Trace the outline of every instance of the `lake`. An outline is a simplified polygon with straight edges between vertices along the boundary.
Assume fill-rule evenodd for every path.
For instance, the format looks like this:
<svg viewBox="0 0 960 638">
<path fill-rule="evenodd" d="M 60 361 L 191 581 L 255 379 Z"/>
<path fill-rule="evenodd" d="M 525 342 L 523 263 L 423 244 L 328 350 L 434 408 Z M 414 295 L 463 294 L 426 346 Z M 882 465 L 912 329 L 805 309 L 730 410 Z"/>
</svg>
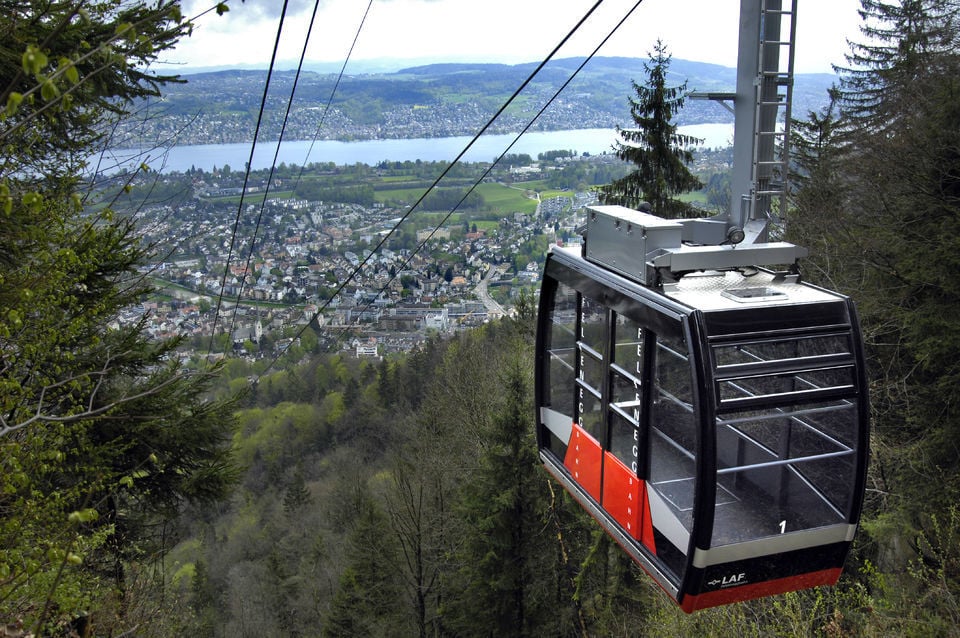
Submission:
<svg viewBox="0 0 960 638">
<path fill-rule="evenodd" d="M 370 140 L 346 142 L 336 141 L 295 141 L 282 143 L 276 162 L 297 166 L 313 162 L 333 162 L 338 165 L 364 164 L 374 165 L 382 161 L 451 161 L 460 154 L 472 138 L 468 136 L 442 138 Z M 136 150 L 113 150 L 103 157 L 99 170 L 110 174 L 122 168 L 134 168 L 144 161 L 153 169 L 162 172 L 185 171 L 193 167 L 208 171 L 228 165 L 234 170 L 242 170 L 249 158 L 250 143 L 235 144 L 176 146 L 166 151 L 154 150 L 145 158 Z M 507 153 L 527 154 L 535 158 L 539 153 L 551 150 L 571 150 L 592 155 L 610 152 L 616 137 L 613 129 L 582 129 L 576 130 L 525 133 Z M 678 132 L 704 139 L 704 146 L 708 148 L 726 147 L 732 145 L 733 123 L 680 125 Z M 464 162 L 491 161 L 503 153 L 514 139 L 515 133 L 481 136 L 463 157 Z M 258 144 L 252 162 L 253 169 L 270 168 L 277 146 L 275 142 Z"/>
</svg>

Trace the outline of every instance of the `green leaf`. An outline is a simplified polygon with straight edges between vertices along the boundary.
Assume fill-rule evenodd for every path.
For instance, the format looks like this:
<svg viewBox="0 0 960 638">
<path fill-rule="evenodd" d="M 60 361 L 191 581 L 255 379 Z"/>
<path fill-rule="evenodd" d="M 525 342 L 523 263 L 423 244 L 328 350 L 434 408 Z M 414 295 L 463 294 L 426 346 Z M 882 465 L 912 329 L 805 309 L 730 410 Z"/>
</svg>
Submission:
<svg viewBox="0 0 960 638">
<path fill-rule="evenodd" d="M 0 205 L 2 207 L 4 214 L 9 215 L 12 213 L 13 198 L 8 184 L 5 181 L 0 184 Z"/>
<path fill-rule="evenodd" d="M 16 92 L 11 92 L 8 97 L 6 108 L 6 115 L 11 116 L 15 114 L 23 100 L 23 94 Z"/>
<path fill-rule="evenodd" d="M 224 2 L 217 3 L 216 10 L 218 16 L 222 16 L 225 13 L 229 11 L 228 5 Z"/>
<path fill-rule="evenodd" d="M 35 45 L 29 45 L 22 56 L 22 66 L 25 73 L 32 76 L 36 76 L 47 65 L 48 61 L 47 56 Z"/>
<path fill-rule="evenodd" d="M 41 86 L 41 96 L 44 101 L 51 101 L 59 97 L 60 93 L 55 84 L 50 79 L 44 79 L 44 80 Z"/>
<path fill-rule="evenodd" d="M 96 521 L 99 517 L 97 510 L 90 508 L 86 508 L 86 509 L 74 511 L 69 514 L 68 519 L 71 523 L 86 523 Z"/>
<path fill-rule="evenodd" d="M 137 38 L 137 45 L 145 52 L 152 52 L 153 48 L 152 39 L 146 35 L 142 35 Z"/>
<path fill-rule="evenodd" d="M 43 204 L 43 196 L 36 192 L 28 192 L 23 195 L 22 200 L 23 205 L 35 212 L 41 208 Z"/>
<path fill-rule="evenodd" d="M 131 23 L 125 22 L 117 25 L 115 29 L 115 36 L 122 36 L 129 39 L 135 38 L 136 34 L 134 27 Z"/>
<path fill-rule="evenodd" d="M 59 63 L 59 68 L 64 74 L 70 83 L 76 85 L 80 82 L 79 72 L 73 62 L 66 58 L 60 58 Z"/>
</svg>

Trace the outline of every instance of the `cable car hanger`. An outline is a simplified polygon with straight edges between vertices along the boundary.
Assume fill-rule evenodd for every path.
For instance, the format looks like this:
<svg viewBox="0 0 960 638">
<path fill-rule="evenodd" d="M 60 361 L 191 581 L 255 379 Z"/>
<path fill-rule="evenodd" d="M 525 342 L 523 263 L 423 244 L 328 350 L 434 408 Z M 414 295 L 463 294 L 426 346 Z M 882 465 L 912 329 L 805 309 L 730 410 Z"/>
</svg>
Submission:
<svg viewBox="0 0 960 638">
<path fill-rule="evenodd" d="M 743 193 L 724 217 L 672 221 L 620 206 L 589 206 L 581 249 L 553 247 L 544 267 L 537 328 L 535 395 L 538 451 L 545 468 L 685 612 L 836 582 L 854 537 L 862 507 L 868 451 L 869 408 L 862 339 L 854 305 L 848 297 L 801 281 L 796 265 L 807 250 L 785 242 L 767 240 L 777 222 L 772 201 L 785 211 L 796 0 L 741 0 L 737 93 L 706 96 L 734 103 L 735 120 L 733 193 Z M 777 139 L 783 154 L 773 160 Z"/>
</svg>

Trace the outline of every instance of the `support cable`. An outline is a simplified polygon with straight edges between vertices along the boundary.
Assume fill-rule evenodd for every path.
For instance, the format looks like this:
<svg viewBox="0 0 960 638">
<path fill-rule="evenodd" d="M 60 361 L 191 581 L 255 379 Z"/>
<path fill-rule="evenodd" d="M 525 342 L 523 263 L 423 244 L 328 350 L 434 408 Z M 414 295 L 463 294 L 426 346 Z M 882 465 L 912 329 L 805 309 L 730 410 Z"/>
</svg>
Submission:
<svg viewBox="0 0 960 638">
<path fill-rule="evenodd" d="M 443 217 L 426 238 L 424 238 L 404 261 L 396 272 L 401 272 L 406 269 L 412 259 L 449 219 L 456 210 L 465 202 L 467 198 L 511 149 L 562 92 L 640 5 L 644 0 L 638 0 L 633 6 L 594 49 L 578 66 L 567 79 L 542 106 L 534 116 L 513 139 L 494 161 L 480 176 L 447 214 Z M 378 298 L 396 278 L 394 274 L 377 293 Z M 368 302 L 360 311 L 361 316 L 370 306 L 372 302 Z M 346 328 L 341 333 L 345 332 Z"/>
<path fill-rule="evenodd" d="M 603 0 L 598 0 L 538 66 L 533 71 L 445 169 L 394 226 L 356 267 L 321 306 L 313 314 L 310 319 L 296 334 L 294 338 L 299 337 L 310 323 L 315 322 L 331 302 L 362 269 L 387 240 L 414 211 L 466 153 L 479 138 L 517 97 L 522 91 L 591 15 Z M 547 102 L 515 138 L 507 148 L 471 187 L 464 196 L 431 233 L 430 238 L 442 226 L 496 164 L 515 144 L 559 94 L 639 6 L 644 0 L 638 0 L 633 6 Z M 273 367 L 279 359 L 279 353 L 257 377 L 261 377 Z M 394 275 L 379 292 L 383 292 L 395 278 Z M 422 248 L 426 240 L 423 241 L 413 254 Z M 404 263 L 404 267 L 409 264 L 409 257 Z"/>
<path fill-rule="evenodd" d="M 103 167 L 104 156 L 111 152 L 111 148 L 114 143 L 114 137 L 120 121 L 119 117 L 110 127 L 111 132 L 105 136 L 100 149 L 96 154 L 98 159 L 94 168 L 91 172 L 90 188 L 111 180 L 105 180 L 97 181 L 97 177 L 103 172 L 109 172 L 131 163 L 137 159 L 142 157 L 141 164 L 144 164 L 151 159 L 149 153 L 157 148 L 164 147 L 159 141 L 150 149 L 142 150 L 124 161 L 118 158 L 110 159 L 115 162 L 109 167 Z M 169 138 L 172 146 L 181 132 L 192 126 L 204 109 L 200 109 L 197 113 L 193 115 L 190 121 L 183 125 Z M 186 22 L 190 24 L 208 14 L 218 10 L 219 3 L 215 3 L 199 13 L 189 18 Z M 135 116 L 139 111 L 150 112 L 151 104 L 147 104 L 130 114 Z M 108 68 L 107 64 L 97 69 L 95 74 Z M 81 60 L 93 55 L 96 51 L 92 51 L 81 58 Z M 112 42 L 119 36 L 115 36 L 106 42 L 107 45 Z M 63 71 L 59 70 L 49 77 L 53 78 Z M 160 36 L 154 36 L 148 40 L 152 42 Z"/>
<path fill-rule="evenodd" d="M 238 307 L 245 287 L 255 249 L 263 216 L 275 173 L 278 158 L 289 118 L 315 20 L 320 4 L 320 0 L 316 0 L 308 27 L 295 76 L 292 85 L 269 173 L 265 190 L 258 213 L 250 246 L 241 275 L 240 285 L 237 295 L 238 304 L 234 306 L 230 324 L 229 333 L 232 334 L 235 328 Z M 246 172 L 248 176 L 252 170 L 252 165 L 248 164 Z"/>
<path fill-rule="evenodd" d="M 299 172 L 293 186 L 294 192 L 299 184 L 308 161 L 330 109 L 334 98 L 344 74 L 348 63 L 352 56 L 353 51 L 363 28 L 373 2 L 373 0 L 369 0 L 367 7 L 356 32 L 343 64 L 341 67 L 336 80 L 327 101 L 310 144 L 303 162 L 301 163 Z"/>
<path fill-rule="evenodd" d="M 214 339 L 216 335 L 216 328 L 223 299 L 226 280 L 229 270 L 240 220 L 254 155 L 258 140 L 273 72 L 275 65 L 288 4 L 288 0 L 284 0 L 272 53 L 260 106 L 252 144 L 250 150 L 239 203 L 231 236 L 228 253 L 220 286 L 208 348 L 208 354 L 212 352 Z"/>
</svg>

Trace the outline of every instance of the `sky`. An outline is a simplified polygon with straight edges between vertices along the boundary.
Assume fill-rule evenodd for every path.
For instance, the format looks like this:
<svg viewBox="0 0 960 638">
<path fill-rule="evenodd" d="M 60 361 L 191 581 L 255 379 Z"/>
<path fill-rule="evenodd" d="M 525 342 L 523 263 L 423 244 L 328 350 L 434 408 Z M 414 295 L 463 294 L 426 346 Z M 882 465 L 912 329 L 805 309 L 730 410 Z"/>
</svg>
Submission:
<svg viewBox="0 0 960 638">
<path fill-rule="evenodd" d="M 387 71 L 428 61 L 521 63 L 543 60 L 590 8 L 596 0 L 372 0 L 322 0 L 310 39 L 307 61 L 342 66 L 366 11 L 370 8 L 349 60 L 356 70 L 378 65 Z M 674 58 L 736 66 L 738 35 L 739 0 L 645 0 L 596 55 L 645 58 L 658 38 L 663 41 Z M 210 10 L 197 20 L 193 35 L 162 56 L 162 68 L 176 68 L 180 72 L 214 66 L 268 68 L 283 0 L 229 0 L 230 11 L 220 16 Z M 860 41 L 859 0 L 798 0 L 795 73 L 832 72 L 831 64 L 843 64 L 848 40 Z M 561 58 L 588 55 L 634 5 L 637 0 L 606 0 L 554 57 Z M 294 68 L 302 50 L 315 0 L 289 0 L 278 59 L 278 68 Z M 217 0 L 183 0 L 184 16 L 195 17 L 214 6 Z"/>
</svg>

